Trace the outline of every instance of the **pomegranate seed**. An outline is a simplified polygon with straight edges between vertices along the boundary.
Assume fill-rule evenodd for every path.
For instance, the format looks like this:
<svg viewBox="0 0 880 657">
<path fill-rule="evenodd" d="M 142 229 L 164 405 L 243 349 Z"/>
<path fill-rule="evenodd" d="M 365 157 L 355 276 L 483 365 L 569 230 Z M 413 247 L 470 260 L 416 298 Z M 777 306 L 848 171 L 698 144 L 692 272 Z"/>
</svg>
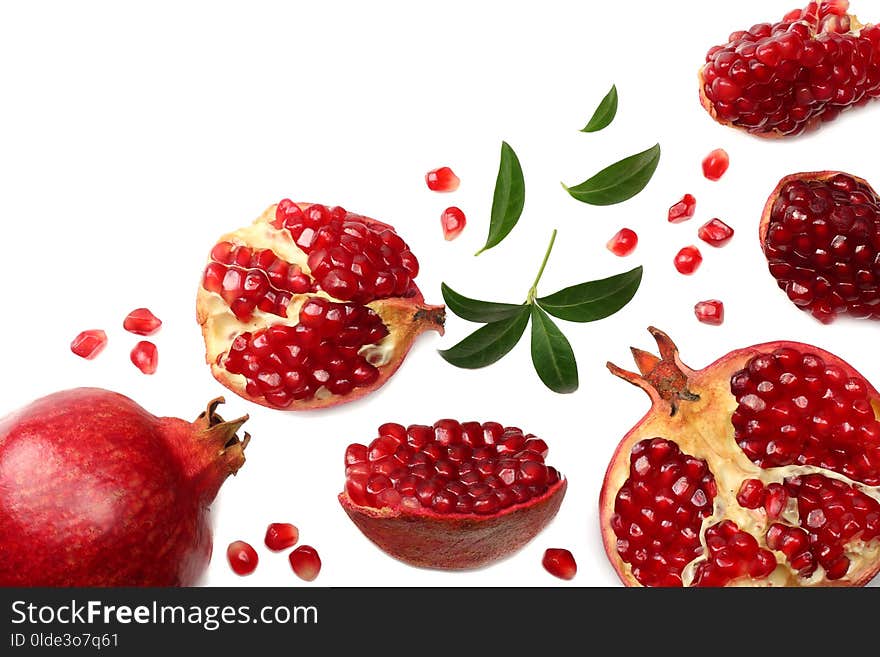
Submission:
<svg viewBox="0 0 880 657">
<path fill-rule="evenodd" d="M 542 564 L 549 573 L 561 579 L 570 580 L 575 577 L 577 570 L 577 566 L 574 558 L 570 550 L 564 549 L 551 548 L 546 550 L 542 560 Z"/>
<path fill-rule="evenodd" d="M 702 163 L 703 174 L 708 179 L 712 181 L 718 181 L 725 173 L 729 166 L 729 156 L 725 150 L 720 148 L 714 150 L 705 157 Z"/>
<path fill-rule="evenodd" d="M 268 526 L 265 536 L 265 543 L 270 550 L 279 551 L 294 546 L 298 540 L 299 534 L 297 527 L 288 523 L 273 523 Z"/>
<path fill-rule="evenodd" d="M 712 246 L 720 248 L 728 243 L 732 238 L 734 234 L 734 230 L 718 218 L 714 218 L 699 228 L 698 233 L 699 238 Z"/>
<path fill-rule="evenodd" d="M 289 559 L 292 568 L 298 577 L 306 581 L 313 581 L 318 576 L 322 564 L 318 552 L 312 547 L 307 545 L 303 545 L 290 552 Z"/>
<path fill-rule="evenodd" d="M 724 319 L 724 307 L 723 302 L 716 300 L 708 300 L 699 302 L 695 305 L 694 310 L 697 319 L 703 323 L 717 326 L 722 324 Z"/>
<path fill-rule="evenodd" d="M 691 245 L 681 249 L 676 255 L 674 259 L 674 265 L 678 272 L 685 275 L 691 275 L 697 270 L 702 262 L 702 255 L 696 246 Z"/>
<path fill-rule="evenodd" d="M 618 256 L 623 257 L 630 255 L 636 248 L 638 241 L 638 236 L 634 231 L 628 228 L 622 228 L 607 242 L 606 247 L 614 254 Z"/>
<path fill-rule="evenodd" d="M 445 240 L 450 241 L 459 236 L 464 229 L 466 224 L 466 217 L 462 210 L 457 207 L 453 206 L 448 208 L 441 214 L 441 223 Z"/>
<path fill-rule="evenodd" d="M 156 345 L 148 341 L 140 341 L 135 345 L 130 354 L 131 362 L 143 373 L 149 375 L 155 373 L 158 365 L 158 353 Z"/>
<path fill-rule="evenodd" d="M 441 167 L 430 171 L 425 175 L 426 184 L 430 190 L 440 192 L 452 192 L 458 189 L 460 181 L 457 175 L 448 167 Z"/>
<path fill-rule="evenodd" d="M 690 194 L 685 194 L 680 201 L 669 208 L 668 215 L 668 221 L 671 223 L 680 223 L 690 219 L 694 216 L 696 207 L 696 198 Z"/>
<path fill-rule="evenodd" d="M 139 308 L 130 312 L 124 320 L 123 325 L 125 330 L 138 335 L 151 335 L 157 332 L 163 323 L 147 308 Z"/>
<path fill-rule="evenodd" d="M 253 547 L 246 542 L 238 540 L 230 543 L 227 549 L 227 559 L 233 571 L 237 574 L 243 576 L 251 574 L 256 569 L 259 559 L 257 554 Z"/>
<path fill-rule="evenodd" d="M 108 342 L 106 334 L 103 330 L 96 329 L 92 330 L 85 330 L 78 334 L 71 343 L 70 348 L 74 354 L 88 360 L 94 359 L 104 348 Z"/>
</svg>

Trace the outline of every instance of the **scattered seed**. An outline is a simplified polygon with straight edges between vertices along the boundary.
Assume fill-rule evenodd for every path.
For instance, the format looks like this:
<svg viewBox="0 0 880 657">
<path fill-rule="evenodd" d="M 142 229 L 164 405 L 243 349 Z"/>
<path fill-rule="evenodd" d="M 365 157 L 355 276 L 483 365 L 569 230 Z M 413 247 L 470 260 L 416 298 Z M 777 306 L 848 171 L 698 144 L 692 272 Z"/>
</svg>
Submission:
<svg viewBox="0 0 880 657">
<path fill-rule="evenodd" d="M 105 331 L 98 329 L 84 330 L 76 336 L 70 345 L 71 351 L 78 356 L 88 360 L 94 359 L 105 347 L 108 341 Z"/>
</svg>

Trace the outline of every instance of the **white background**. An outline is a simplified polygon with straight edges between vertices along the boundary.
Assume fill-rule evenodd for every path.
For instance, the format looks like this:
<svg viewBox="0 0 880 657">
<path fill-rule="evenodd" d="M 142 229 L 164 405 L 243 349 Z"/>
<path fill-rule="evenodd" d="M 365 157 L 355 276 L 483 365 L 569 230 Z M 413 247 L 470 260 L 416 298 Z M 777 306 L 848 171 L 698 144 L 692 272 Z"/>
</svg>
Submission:
<svg viewBox="0 0 880 657">
<path fill-rule="evenodd" d="M 837 352 L 877 384 L 876 325 L 863 321 L 821 325 L 792 306 L 769 275 L 756 238 L 761 208 L 779 178 L 794 171 L 841 169 L 880 182 L 880 168 L 864 140 L 875 132 L 880 107 L 860 109 L 807 138 L 765 142 L 715 124 L 698 104 L 696 74 L 707 49 L 734 30 L 781 17 L 797 0 L 727 3 L 605 2 L 161 2 L 5 2 L 0 14 L 0 220 L 2 224 L 2 406 L 8 411 L 52 391 L 83 385 L 105 386 L 128 395 L 156 414 L 194 418 L 209 398 L 226 393 L 225 416 L 251 413 L 247 428 L 254 436 L 243 471 L 226 483 L 214 508 L 215 555 L 204 584 L 300 586 L 285 557 L 260 547 L 269 522 L 294 522 L 325 563 L 316 585 L 619 585 L 601 546 L 596 505 L 604 471 L 617 442 L 647 409 L 647 397 L 605 371 L 606 359 L 629 365 L 629 345 L 652 348 L 647 325 L 662 327 L 676 339 L 686 362 L 700 368 L 731 349 L 773 339 L 800 339 Z M 501 362 L 477 372 L 454 369 L 437 355 L 477 327 L 450 315 L 445 336 L 424 335 L 396 376 L 382 390 L 356 403 L 323 412 L 283 413 L 251 404 L 224 390 L 210 375 L 194 313 L 195 292 L 208 251 L 220 234 L 245 224 L 282 197 L 340 205 L 394 224 L 421 260 L 420 286 L 429 301 L 440 302 L 440 281 L 469 296 L 517 303 L 525 297 L 553 228 L 561 232 L 540 288 L 541 293 L 645 265 L 644 282 L 632 304 L 610 319 L 592 325 L 563 324 L 578 358 L 582 386 L 572 395 L 558 396 L 543 387 L 531 367 L 527 338 Z M 368 442 L 381 422 L 429 423 L 443 417 L 500 421 L 541 435 L 551 446 L 549 459 L 571 480 L 567 496 L 554 523 L 514 557 L 478 571 L 458 573 L 413 569 L 382 554 L 350 523 L 335 499 L 343 484 L 343 451 L 350 441 Z M 560 189 L 658 141 L 664 149 L 659 169 L 644 193 L 619 206 L 597 208 L 577 203 Z M 513 145 L 526 172 L 526 207 L 520 224 L 500 246 L 474 259 L 485 238 L 501 140 Z M 129 363 L 128 352 L 137 339 L 120 328 L 127 311 L 148 305 L 165 323 L 159 335 L 160 369 L 150 378 Z M 225 561 L 225 546 L 234 539 L 246 539 L 261 551 L 261 565 L 249 579 L 234 576 Z M 605 132 L 589 135 L 578 132 L 613 82 L 621 92 L 619 116 Z M 579 573 L 570 584 L 553 578 L 539 564 L 546 547 L 568 547 L 578 559 Z M 69 353 L 70 339 L 85 328 L 105 328 L 111 341 L 104 353 L 89 363 Z M 695 240 L 698 226 L 717 215 L 738 231 L 731 245 L 717 251 Z M 459 192 L 442 196 L 425 189 L 424 172 L 449 164 L 463 180 Z M 728 149 L 732 167 L 717 184 L 701 178 L 700 159 L 716 146 Z M 604 249 L 607 239 L 623 225 L 636 229 L 642 241 L 633 256 L 621 260 Z M 464 209 L 470 223 L 458 241 L 444 242 L 438 216 L 451 203 Z M 706 261 L 693 277 L 682 277 L 671 266 L 675 251 L 690 243 L 700 244 Z M 696 300 L 722 298 L 728 315 L 723 327 L 701 326 L 692 315 Z M 681 225 L 668 225 L 665 211 L 687 191 L 698 198 L 697 218 Z"/>
</svg>

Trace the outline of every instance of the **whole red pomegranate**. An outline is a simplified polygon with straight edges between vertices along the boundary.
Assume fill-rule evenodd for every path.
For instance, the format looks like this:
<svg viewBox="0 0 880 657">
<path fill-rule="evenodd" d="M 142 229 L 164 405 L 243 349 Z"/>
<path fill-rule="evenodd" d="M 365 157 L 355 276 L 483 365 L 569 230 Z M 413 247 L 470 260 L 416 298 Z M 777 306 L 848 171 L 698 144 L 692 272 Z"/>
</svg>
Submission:
<svg viewBox="0 0 880 657">
<path fill-rule="evenodd" d="M 378 436 L 369 445 L 351 444 L 345 452 L 346 484 L 338 499 L 351 519 L 367 537 L 388 554 L 411 565 L 443 569 L 468 569 L 491 563 L 519 549 L 540 532 L 556 515 L 565 493 L 567 480 L 544 462 L 549 447 L 541 438 L 494 422 L 462 422 L 444 418 L 430 426 L 387 423 L 379 427 Z"/>
<path fill-rule="evenodd" d="M 401 364 L 416 336 L 429 329 L 443 333 L 444 308 L 427 305 L 414 281 L 419 268 L 416 258 L 390 225 L 339 208 L 284 200 L 268 208 L 253 224 L 222 237 L 213 248 L 198 291 L 197 314 L 206 344 L 206 359 L 218 381 L 240 396 L 271 408 L 297 410 L 326 407 L 356 399 L 382 386 Z"/>
<path fill-rule="evenodd" d="M 810 172 L 787 176 L 776 187 L 766 203 L 759 230 L 760 239 L 770 272 L 794 304 L 824 323 L 830 323 L 840 314 L 861 318 L 880 319 L 880 202 L 880 198 L 866 181 L 842 172 Z"/>
<path fill-rule="evenodd" d="M 700 91 L 702 104 L 717 122 L 742 129 L 761 137 L 777 137 L 800 134 L 838 116 L 842 111 L 880 96 L 880 25 L 863 25 L 848 13 L 848 0 L 809 2 L 805 9 L 792 10 L 778 23 L 760 23 L 745 31 L 732 32 L 727 43 L 710 49 L 700 73 Z"/>
<path fill-rule="evenodd" d="M 877 418 L 880 395 L 857 371 L 836 356 L 807 344 L 784 341 L 757 345 L 729 353 L 702 370 L 691 370 L 680 361 L 676 347 L 665 333 L 651 327 L 661 357 L 633 348 L 640 375 L 608 364 L 613 373 L 645 390 L 652 400 L 651 409 L 621 441 L 608 467 L 600 499 L 601 526 L 606 552 L 623 582 L 629 586 L 857 586 L 866 584 L 880 569 L 880 423 Z"/>
<path fill-rule="evenodd" d="M 192 423 L 174 417 L 156 417 L 125 396 L 103 389 L 79 388 L 44 396 L 0 420 L 0 545 L 4 546 L 0 567 L 0 586 L 186 586 L 195 584 L 210 560 L 212 543 L 206 512 L 225 479 L 242 467 L 248 434 L 240 441 L 235 433 L 248 417 L 225 423 L 215 412 L 222 399 L 216 400 Z"/>
</svg>

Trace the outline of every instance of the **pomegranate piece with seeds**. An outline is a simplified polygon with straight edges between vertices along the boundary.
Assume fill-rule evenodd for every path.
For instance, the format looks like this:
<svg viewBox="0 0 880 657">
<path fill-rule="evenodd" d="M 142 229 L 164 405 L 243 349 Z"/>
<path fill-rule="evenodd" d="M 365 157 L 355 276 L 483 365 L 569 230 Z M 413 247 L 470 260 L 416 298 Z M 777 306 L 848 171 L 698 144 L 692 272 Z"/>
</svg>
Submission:
<svg viewBox="0 0 880 657">
<path fill-rule="evenodd" d="M 297 576 L 306 581 L 312 581 L 316 579 L 320 571 L 322 565 L 319 554 L 315 548 L 307 545 L 302 545 L 291 552 L 289 556 L 289 561 L 293 570 Z"/>
<path fill-rule="evenodd" d="M 711 181 L 717 181 L 721 179 L 729 167 L 729 157 L 727 152 L 723 149 L 715 149 L 706 156 L 702 162 L 702 169 L 704 177 Z"/>
<path fill-rule="evenodd" d="M 707 300 L 696 303 L 694 309 L 695 315 L 698 320 L 703 323 L 717 326 L 722 324 L 724 320 L 724 305 L 722 301 L 718 300 Z"/>
<path fill-rule="evenodd" d="M 130 354 L 131 362 L 144 374 L 150 375 L 156 372 L 158 364 L 158 351 L 156 345 L 148 341 L 140 341 L 135 345 Z"/>
<path fill-rule="evenodd" d="M 635 249 L 638 243 L 638 236 L 634 231 L 628 228 L 622 228 L 606 243 L 606 248 L 615 255 L 622 257 L 630 255 Z"/>
<path fill-rule="evenodd" d="M 427 185 L 430 190 L 438 192 L 451 192 L 455 191 L 459 188 L 460 180 L 450 167 L 441 167 L 430 171 L 425 176 L 425 180 Z"/>
<path fill-rule="evenodd" d="M 880 198 L 865 180 L 838 171 L 794 174 L 783 179 L 769 197 L 762 216 L 759 235 L 771 275 L 793 303 L 823 323 L 831 323 L 839 314 L 859 318 L 880 319 L 880 205 Z"/>
<path fill-rule="evenodd" d="M 802 10 L 793 10 L 777 23 L 759 23 L 748 30 L 734 31 L 726 43 L 710 49 L 699 75 L 701 100 L 704 107 L 717 122 L 744 130 L 761 137 L 778 137 L 801 134 L 837 117 L 842 111 L 880 96 L 880 26 L 863 24 L 847 12 L 850 4 L 845 0 L 811 2 Z"/>
<path fill-rule="evenodd" d="M 230 543 L 227 549 L 227 559 L 233 571 L 237 574 L 241 576 L 249 575 L 255 571 L 259 561 L 257 553 L 251 545 L 241 540 Z"/>
<path fill-rule="evenodd" d="M 155 334 L 163 324 L 148 308 L 139 308 L 130 312 L 126 317 L 123 324 L 125 330 L 135 334 L 147 336 Z"/>
<path fill-rule="evenodd" d="M 385 424 L 378 429 L 378 437 L 368 445 L 352 444 L 345 451 L 346 485 L 338 500 L 359 529 L 380 548 L 397 559 L 416 566 L 444 569 L 468 569 L 491 563 L 523 547 L 556 515 L 568 484 L 556 469 L 544 463 L 549 448 L 541 438 L 494 422 L 463 422 L 447 419 L 436 422 L 433 426 Z"/>
<path fill-rule="evenodd" d="M 674 265 L 677 271 L 684 275 L 691 275 L 697 270 L 702 262 L 702 256 L 699 250 L 696 246 L 690 245 L 679 250 L 674 259 Z"/>
<path fill-rule="evenodd" d="M 734 234 L 734 230 L 718 218 L 714 218 L 699 228 L 698 233 L 699 238 L 710 245 L 719 248 L 725 246 L 732 238 Z"/>
<path fill-rule="evenodd" d="M 297 527 L 289 523 L 273 523 L 268 526 L 264 540 L 267 547 L 274 551 L 280 551 L 295 545 L 299 537 L 299 532 Z"/>
<path fill-rule="evenodd" d="M 731 352 L 700 371 L 684 366 L 675 346 L 666 334 L 652 328 L 661 357 L 633 348 L 639 374 L 608 364 L 614 374 L 647 391 L 653 406 L 620 443 L 608 467 L 600 499 L 600 517 L 606 552 L 625 585 L 635 586 L 861 586 L 880 572 L 880 425 L 875 408 L 880 409 L 880 394 L 854 369 L 836 356 L 807 344 L 786 341 L 762 344 Z"/>
<path fill-rule="evenodd" d="M 105 347 L 108 341 L 105 331 L 98 329 L 93 329 L 80 332 L 71 343 L 70 348 L 73 353 L 82 358 L 89 360 L 93 359 L 98 356 Z"/>
<path fill-rule="evenodd" d="M 466 226 L 466 218 L 462 210 L 457 207 L 453 206 L 445 209 L 441 216 L 441 224 L 445 240 L 450 241 L 459 236 Z"/>
<path fill-rule="evenodd" d="M 668 213 L 668 221 L 671 223 L 681 223 L 692 218 L 694 216 L 696 208 L 696 198 L 690 194 L 685 194 L 680 201 L 670 207 Z"/>
<path fill-rule="evenodd" d="M 546 550 L 542 560 L 542 564 L 549 573 L 561 579 L 570 580 L 575 577 L 577 570 L 576 562 L 571 552 L 566 549 L 554 548 L 550 548 Z"/>
<path fill-rule="evenodd" d="M 286 199 L 266 210 L 253 224 L 222 237 L 212 249 L 197 296 L 197 315 L 206 344 L 206 359 L 218 381 L 246 399 L 275 409 L 298 410 L 331 406 L 358 398 L 380 387 L 398 369 L 416 336 L 427 330 L 443 331 L 444 307 L 427 305 L 414 281 L 419 268 L 416 258 L 391 226 L 337 207 L 295 203 Z"/>
</svg>

